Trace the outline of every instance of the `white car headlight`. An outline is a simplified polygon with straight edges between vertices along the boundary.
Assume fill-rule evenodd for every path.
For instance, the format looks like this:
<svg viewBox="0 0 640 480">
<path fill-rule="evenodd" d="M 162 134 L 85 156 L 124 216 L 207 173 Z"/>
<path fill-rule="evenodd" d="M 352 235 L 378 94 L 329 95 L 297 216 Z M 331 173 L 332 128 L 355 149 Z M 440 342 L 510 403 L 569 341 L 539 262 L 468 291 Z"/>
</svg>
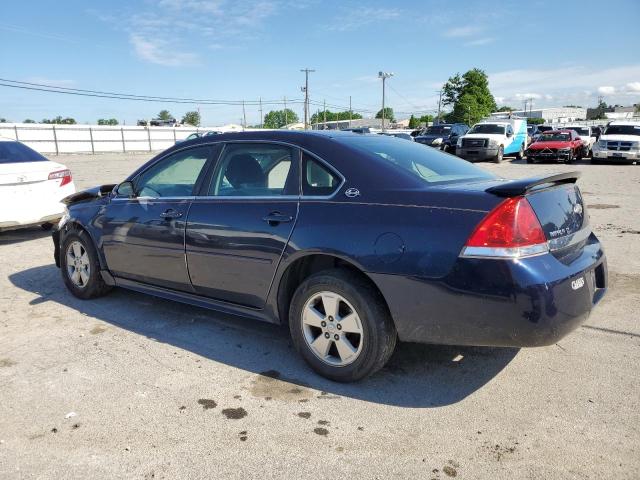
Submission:
<svg viewBox="0 0 640 480">
<path fill-rule="evenodd" d="M 437 138 L 432 141 L 432 145 L 440 145 L 442 143 L 443 139 L 444 138 Z"/>
<path fill-rule="evenodd" d="M 631 142 L 630 148 L 634 150 L 639 149 L 640 149 L 640 142 Z"/>
<path fill-rule="evenodd" d="M 458 147 L 462 147 L 462 137 L 461 137 L 457 140 L 456 145 Z"/>
<path fill-rule="evenodd" d="M 65 207 L 63 216 L 61 218 L 58 224 L 58 230 L 61 230 L 64 226 L 69 220 L 70 219 L 70 215 L 68 209 Z"/>
<path fill-rule="evenodd" d="M 490 139 L 489 142 L 489 146 L 492 147 L 497 147 L 498 145 L 498 144 L 497 140 L 493 139 Z"/>
</svg>

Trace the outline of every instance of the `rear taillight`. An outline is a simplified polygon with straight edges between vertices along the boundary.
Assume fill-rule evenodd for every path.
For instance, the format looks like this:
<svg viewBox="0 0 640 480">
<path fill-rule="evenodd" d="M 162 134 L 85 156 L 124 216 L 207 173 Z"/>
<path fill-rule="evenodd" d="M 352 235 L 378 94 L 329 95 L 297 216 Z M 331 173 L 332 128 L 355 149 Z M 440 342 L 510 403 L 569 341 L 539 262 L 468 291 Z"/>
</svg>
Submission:
<svg viewBox="0 0 640 480">
<path fill-rule="evenodd" d="M 460 256 L 471 257 L 518 258 L 549 252 L 548 243 L 541 225 L 536 215 L 527 199 L 521 196 L 506 199 L 490 212 L 480 223 L 467 241 Z"/>
<path fill-rule="evenodd" d="M 71 171 L 68 169 L 64 169 L 66 170 L 62 170 L 51 172 L 48 177 L 49 180 L 62 179 L 62 180 L 59 186 L 63 186 L 71 183 L 72 179 Z"/>
</svg>

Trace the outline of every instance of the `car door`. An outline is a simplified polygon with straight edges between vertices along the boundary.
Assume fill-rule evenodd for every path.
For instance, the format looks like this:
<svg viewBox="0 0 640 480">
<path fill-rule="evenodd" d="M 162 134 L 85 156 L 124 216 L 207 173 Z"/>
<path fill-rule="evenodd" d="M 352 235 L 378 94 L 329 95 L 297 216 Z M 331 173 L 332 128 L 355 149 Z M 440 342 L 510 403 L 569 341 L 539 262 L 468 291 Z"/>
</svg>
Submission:
<svg viewBox="0 0 640 480">
<path fill-rule="evenodd" d="M 203 185 L 201 193 L 193 202 L 187 220 L 185 246 L 190 278 L 196 292 L 214 299 L 255 308 L 263 308 L 274 275 L 297 219 L 299 196 L 299 149 L 287 145 L 267 142 L 232 142 L 226 144 L 207 185 Z"/>
<path fill-rule="evenodd" d="M 199 180 L 203 177 L 207 163 L 211 162 L 212 153 L 215 149 L 209 146 L 200 146 L 181 150 L 161 159 L 139 174 L 133 181 L 133 195 L 129 197 L 116 195 L 106 207 L 99 220 L 102 226 L 102 245 L 108 268 L 114 276 L 178 290 L 193 291 L 189 278 L 185 261 L 184 238 L 186 219 Z"/>
</svg>

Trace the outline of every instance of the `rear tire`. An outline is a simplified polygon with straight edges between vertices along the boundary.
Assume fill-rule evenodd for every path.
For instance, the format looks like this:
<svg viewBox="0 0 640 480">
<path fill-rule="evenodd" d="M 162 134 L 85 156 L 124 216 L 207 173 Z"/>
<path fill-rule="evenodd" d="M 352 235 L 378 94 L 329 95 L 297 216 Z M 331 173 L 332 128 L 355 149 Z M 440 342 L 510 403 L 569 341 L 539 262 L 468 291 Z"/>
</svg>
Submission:
<svg viewBox="0 0 640 480">
<path fill-rule="evenodd" d="M 41 229 L 45 231 L 49 231 L 53 228 L 54 224 L 52 223 L 44 223 L 40 225 Z"/>
<path fill-rule="evenodd" d="M 496 155 L 494 158 L 494 163 L 501 163 L 504 157 L 504 147 L 502 146 L 500 146 Z"/>
<path fill-rule="evenodd" d="M 383 367 L 394 351 L 397 339 L 397 334 L 388 310 L 379 292 L 362 277 L 349 271 L 334 269 L 316 273 L 305 280 L 294 293 L 289 310 L 289 323 L 292 340 L 297 350 L 314 371 L 325 377 L 338 382 L 354 382 L 370 375 Z"/>
<path fill-rule="evenodd" d="M 516 155 L 516 159 L 518 160 L 522 160 L 524 157 L 524 145 L 521 145 L 519 152 Z"/>
<path fill-rule="evenodd" d="M 105 283 L 100 273 L 101 268 L 96 250 L 89 235 L 83 230 L 75 230 L 66 234 L 60 250 L 60 268 L 64 283 L 73 295 L 81 299 L 87 299 L 96 298 L 107 294 L 113 288 Z"/>
</svg>

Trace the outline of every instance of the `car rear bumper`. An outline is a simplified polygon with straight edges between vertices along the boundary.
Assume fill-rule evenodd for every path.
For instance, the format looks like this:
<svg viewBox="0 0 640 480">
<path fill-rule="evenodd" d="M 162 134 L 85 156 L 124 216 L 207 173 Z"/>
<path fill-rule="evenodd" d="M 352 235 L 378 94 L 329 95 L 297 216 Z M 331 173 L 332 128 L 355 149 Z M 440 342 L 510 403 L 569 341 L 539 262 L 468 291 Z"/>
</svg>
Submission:
<svg viewBox="0 0 640 480">
<path fill-rule="evenodd" d="M 370 274 L 386 299 L 396 326 L 400 340 L 411 342 L 458 345 L 519 347 L 541 346 L 554 344 L 585 321 L 593 308 L 604 296 L 607 286 L 607 267 L 605 255 L 598 241 L 593 234 L 582 252 L 568 264 L 548 254 L 517 260 L 482 259 L 460 258 L 451 274 L 441 280 L 396 275 Z"/>
<path fill-rule="evenodd" d="M 456 147 L 456 154 L 457 156 L 469 161 L 481 161 L 495 158 L 498 153 L 498 147 L 478 147 L 466 148 Z"/>
<path fill-rule="evenodd" d="M 56 224 L 64 214 L 64 207 L 62 204 L 62 208 L 58 211 L 42 215 L 38 214 L 29 216 L 18 220 L 8 220 L 0 221 L 0 231 L 4 231 L 30 227 L 49 223 Z"/>
</svg>

